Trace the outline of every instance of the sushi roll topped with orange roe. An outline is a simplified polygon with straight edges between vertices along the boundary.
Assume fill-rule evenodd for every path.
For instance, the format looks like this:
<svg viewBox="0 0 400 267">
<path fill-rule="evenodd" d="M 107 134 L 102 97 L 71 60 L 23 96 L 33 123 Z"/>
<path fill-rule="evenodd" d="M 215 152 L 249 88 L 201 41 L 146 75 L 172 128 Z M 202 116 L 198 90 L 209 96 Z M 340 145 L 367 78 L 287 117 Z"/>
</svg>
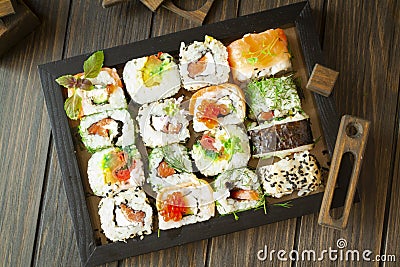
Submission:
<svg viewBox="0 0 400 267">
<path fill-rule="evenodd" d="M 287 70 L 291 68 L 290 55 L 288 48 L 287 38 L 283 30 L 278 28 L 269 30 L 256 34 L 246 34 L 240 39 L 233 42 L 227 47 L 229 64 L 232 69 L 233 78 L 238 82 L 246 82 L 253 78 L 258 78 L 273 75 L 281 71 Z"/>
</svg>

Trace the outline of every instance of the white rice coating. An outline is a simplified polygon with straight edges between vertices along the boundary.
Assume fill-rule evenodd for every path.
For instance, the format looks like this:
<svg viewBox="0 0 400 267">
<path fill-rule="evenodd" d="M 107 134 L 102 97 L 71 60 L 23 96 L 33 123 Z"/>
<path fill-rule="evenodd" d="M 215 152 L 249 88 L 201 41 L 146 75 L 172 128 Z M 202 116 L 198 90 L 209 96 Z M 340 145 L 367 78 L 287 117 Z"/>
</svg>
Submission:
<svg viewBox="0 0 400 267">
<path fill-rule="evenodd" d="M 84 117 L 81 121 L 79 128 L 79 131 L 82 138 L 82 141 L 85 145 L 87 149 L 91 152 L 114 146 L 125 147 L 131 145 L 135 143 L 135 131 L 133 121 L 128 111 L 123 109 L 119 110 L 107 111 L 89 116 Z M 112 143 L 113 138 L 117 136 L 118 132 L 118 124 L 114 122 L 106 127 L 109 131 L 109 137 L 104 137 L 97 134 L 89 134 L 88 130 L 90 126 L 96 123 L 105 118 L 110 118 L 115 121 L 119 121 L 123 123 L 122 130 L 122 135 L 118 137 L 118 138 L 115 144 Z"/>
<path fill-rule="evenodd" d="M 129 152 L 135 162 L 135 167 L 130 172 L 130 178 L 125 181 L 118 181 L 112 184 L 110 182 L 109 184 L 105 182 L 105 172 L 109 170 L 104 170 L 104 161 L 105 157 L 111 153 L 116 152 L 120 152 L 123 151 L 119 148 L 111 148 L 107 149 L 94 153 L 91 157 L 88 162 L 88 168 L 87 170 L 89 183 L 92 190 L 95 195 L 100 196 L 106 196 L 115 192 L 125 189 L 133 187 L 140 186 L 144 183 L 145 178 L 143 168 L 143 163 L 139 152 L 134 145 L 133 145 L 128 148 L 124 148 L 124 150 Z"/>
<path fill-rule="evenodd" d="M 179 58 L 180 56 L 179 68 L 182 81 L 184 88 L 190 91 L 196 90 L 211 85 L 215 85 L 227 82 L 229 78 L 230 67 L 228 61 L 228 53 L 226 47 L 219 41 L 209 36 L 205 36 L 205 42 L 200 42 L 196 41 L 186 47 L 185 42 L 181 42 Z M 207 58 L 207 66 L 203 72 L 193 78 L 189 77 L 188 66 L 191 62 L 196 62 L 205 55 Z"/>
<path fill-rule="evenodd" d="M 248 136 L 243 129 L 236 125 L 228 125 L 216 128 L 205 133 L 215 137 L 214 147 L 220 151 L 225 150 L 228 154 L 230 150 L 234 152 L 223 158 L 219 157 L 215 158 L 208 156 L 207 152 L 199 143 L 195 143 L 191 153 L 197 168 L 203 175 L 210 176 L 216 175 L 230 169 L 245 167 L 250 157 L 250 149 Z M 228 140 L 232 140 L 233 142 L 229 148 Z"/>
<path fill-rule="evenodd" d="M 139 188 L 129 188 L 131 189 L 124 190 L 113 196 L 107 197 L 102 199 L 99 204 L 99 214 L 102 228 L 106 237 L 113 241 L 127 241 L 125 240 L 137 236 L 141 236 L 151 234 L 152 230 L 152 208 L 147 202 L 145 193 Z M 140 211 L 145 212 L 144 223 L 134 222 L 128 221 L 121 211 L 120 205 L 123 204 L 136 211 Z"/>
<path fill-rule="evenodd" d="M 185 196 L 185 200 L 188 206 L 193 214 L 184 216 L 180 221 L 175 221 L 171 220 L 167 221 L 164 220 L 163 215 L 162 217 L 158 211 L 159 229 L 164 230 L 174 228 L 178 228 L 182 226 L 208 220 L 215 215 L 215 206 L 213 196 L 213 192 L 210 186 L 206 181 L 197 179 L 196 183 L 195 181 L 191 182 L 179 184 L 175 186 L 167 187 L 162 190 L 158 193 L 157 198 L 157 209 L 160 210 L 161 204 L 169 195 L 175 192 L 181 192 Z"/>
<path fill-rule="evenodd" d="M 128 92 L 134 101 L 140 104 L 148 103 L 167 98 L 172 96 L 179 91 L 181 83 L 177 64 L 174 62 L 172 56 L 167 53 L 163 53 L 160 59 L 164 60 L 169 63 L 161 73 L 161 80 L 160 84 L 151 87 L 147 87 L 144 82 L 142 69 L 144 68 L 149 57 L 138 58 L 127 62 L 123 71 L 123 78 Z"/>
<path fill-rule="evenodd" d="M 240 168 L 238 169 L 229 170 L 220 174 L 217 178 L 213 183 L 214 193 L 214 198 L 216 202 L 216 208 L 220 214 L 226 214 L 234 212 L 242 211 L 254 208 L 259 205 L 259 200 L 239 200 L 230 198 L 230 192 L 232 189 L 253 190 L 257 192 L 261 195 L 261 189 L 260 184 L 258 180 L 258 176 L 252 171 L 247 168 Z"/>
<path fill-rule="evenodd" d="M 145 145 L 153 148 L 183 141 L 190 137 L 188 128 L 189 122 L 187 118 L 187 111 L 180 107 L 182 98 L 177 99 L 171 98 L 170 99 L 162 100 L 161 101 L 143 105 L 139 110 L 137 118 L 139 125 L 140 134 Z M 167 133 L 162 131 L 162 129 L 166 123 L 170 123 L 173 125 L 181 124 L 181 130 L 177 133 Z"/>
<path fill-rule="evenodd" d="M 246 115 L 245 112 L 245 107 L 246 103 L 238 93 L 235 88 L 230 88 L 228 83 L 227 86 L 221 87 L 217 90 L 206 92 L 202 95 L 196 99 L 195 107 L 194 111 L 193 124 L 194 131 L 199 132 L 205 131 L 210 129 L 206 125 L 206 124 L 200 121 L 197 115 L 199 111 L 199 107 L 202 103 L 203 100 L 208 100 L 217 101 L 216 104 L 224 104 L 232 110 L 232 112 L 225 116 L 218 118 L 218 122 L 220 125 L 237 124 L 242 123 Z"/>
<path fill-rule="evenodd" d="M 318 189 L 322 183 L 321 178 L 321 171 L 319 167 L 319 164 L 314 156 L 307 151 L 293 154 L 293 158 L 286 157 L 271 165 L 260 167 L 258 171 L 262 182 L 265 193 L 273 197 L 278 198 L 282 197 L 283 195 L 290 194 L 295 190 L 299 190 L 298 196 L 302 196 Z"/>
</svg>

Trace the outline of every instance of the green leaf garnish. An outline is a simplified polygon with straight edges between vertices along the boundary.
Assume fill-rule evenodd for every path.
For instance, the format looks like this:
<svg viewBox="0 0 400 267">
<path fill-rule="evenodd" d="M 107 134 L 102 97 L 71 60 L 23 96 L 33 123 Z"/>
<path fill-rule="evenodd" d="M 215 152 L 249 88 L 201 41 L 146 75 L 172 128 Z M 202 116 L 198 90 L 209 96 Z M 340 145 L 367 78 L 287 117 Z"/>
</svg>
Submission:
<svg viewBox="0 0 400 267">
<path fill-rule="evenodd" d="M 75 120 L 78 119 L 79 114 L 82 106 L 82 99 L 79 95 L 75 94 L 74 94 L 66 100 L 64 104 L 64 108 L 68 117 L 71 119 Z"/>
<path fill-rule="evenodd" d="M 258 58 L 256 57 L 251 57 L 246 59 L 248 63 L 252 64 L 253 65 L 257 63 L 258 62 Z"/>
<path fill-rule="evenodd" d="M 94 53 L 84 62 L 84 72 L 85 78 L 93 78 L 97 77 L 103 65 L 104 59 L 104 55 L 103 51 L 98 51 Z"/>
<path fill-rule="evenodd" d="M 290 201 L 288 201 L 284 203 L 277 203 L 272 205 L 277 206 L 285 208 L 290 208 L 294 205 L 290 203 L 292 202 Z"/>
<path fill-rule="evenodd" d="M 180 172 L 191 172 L 191 170 L 189 170 L 185 164 L 183 155 L 181 155 L 175 156 L 172 150 L 167 146 L 166 146 L 162 148 L 162 152 L 165 160 L 168 165 L 176 170 Z"/>
<path fill-rule="evenodd" d="M 237 220 L 235 221 L 239 220 L 239 216 L 235 213 L 237 212 L 232 212 L 233 215 L 235 220 Z"/>
<path fill-rule="evenodd" d="M 75 86 L 76 80 L 76 78 L 72 75 L 65 75 L 56 79 L 56 82 L 60 85 L 67 88 L 71 88 Z"/>
<path fill-rule="evenodd" d="M 160 229 L 158 229 L 157 236 L 159 239 L 160 235 Z"/>
</svg>

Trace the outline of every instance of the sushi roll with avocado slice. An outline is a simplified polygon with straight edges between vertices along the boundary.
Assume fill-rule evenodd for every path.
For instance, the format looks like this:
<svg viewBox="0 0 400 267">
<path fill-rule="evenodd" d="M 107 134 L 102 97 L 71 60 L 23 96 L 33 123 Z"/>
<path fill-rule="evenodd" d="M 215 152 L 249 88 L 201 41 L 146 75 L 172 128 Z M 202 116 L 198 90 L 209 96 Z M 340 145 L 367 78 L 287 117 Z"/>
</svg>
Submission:
<svg viewBox="0 0 400 267">
<path fill-rule="evenodd" d="M 139 110 L 137 118 L 139 125 L 140 134 L 145 145 L 151 147 L 155 147 L 164 146 L 168 144 L 177 143 L 184 141 L 190 136 L 188 128 L 189 122 L 187 118 L 187 112 L 181 106 L 182 98 L 177 99 L 172 98 L 142 105 Z"/>
<path fill-rule="evenodd" d="M 158 192 L 165 187 L 178 184 L 180 183 L 192 181 L 196 176 L 192 174 L 192 163 L 189 157 L 187 150 L 183 145 L 177 144 L 173 144 L 162 147 L 154 148 L 151 152 L 149 156 L 149 176 L 147 180 L 153 187 L 154 191 Z"/>
<path fill-rule="evenodd" d="M 209 131 L 204 132 L 201 138 L 193 145 L 192 152 L 192 157 L 194 160 L 196 166 L 201 173 L 207 176 L 211 176 L 216 175 L 230 169 L 238 168 L 246 166 L 250 156 L 250 150 L 248 137 L 245 131 L 238 126 L 234 125 L 225 125 L 227 126 L 215 128 Z"/>
<path fill-rule="evenodd" d="M 132 60 L 126 63 L 123 72 L 123 78 L 128 92 L 134 101 L 140 104 L 144 104 L 171 97 L 179 91 L 181 83 L 177 64 L 173 61 L 173 57 L 167 53 L 158 52 L 158 54 L 135 59 Z"/>
<path fill-rule="evenodd" d="M 284 77 L 263 79 L 258 81 L 254 80 L 249 83 L 245 92 L 247 102 L 252 112 L 259 123 L 270 122 L 283 119 L 287 117 L 293 116 L 299 113 L 304 114 L 301 106 L 301 102 L 297 92 L 297 88 L 292 76 L 282 76 Z"/>
<path fill-rule="evenodd" d="M 191 98 L 189 110 L 190 114 L 193 115 L 193 127 L 196 132 L 199 132 L 211 129 L 219 125 L 238 124 L 242 123 L 244 120 L 246 112 L 246 105 L 244 95 L 241 89 L 237 85 L 226 83 L 221 85 L 206 87 L 196 92 Z"/>
<path fill-rule="evenodd" d="M 97 51 L 84 62 L 84 71 L 85 72 L 73 75 L 64 75 L 55 80 L 61 85 L 68 88 L 68 97 L 65 102 L 64 107 L 68 117 L 75 120 L 90 115 L 110 110 L 127 108 L 122 82 L 115 68 L 111 68 L 103 67 L 104 56 L 103 51 Z"/>
<path fill-rule="evenodd" d="M 179 57 L 180 61 L 179 63 L 181 79 L 185 89 L 190 91 L 199 89 L 211 85 L 216 85 L 228 82 L 230 70 L 228 60 L 228 55 L 226 47 L 219 41 L 210 36 L 205 36 L 204 42 L 196 41 L 186 46 L 183 42 L 181 44 Z"/>
<path fill-rule="evenodd" d="M 133 121 L 128 111 L 123 109 L 119 110 L 107 111 L 89 116 L 83 118 L 79 126 L 79 131 L 83 142 L 89 152 L 93 153 L 99 150 L 114 146 L 125 147 L 134 144 L 135 140 L 135 133 Z"/>
<path fill-rule="evenodd" d="M 273 164 L 260 167 L 258 171 L 265 193 L 270 196 L 275 198 L 279 198 L 285 195 L 290 194 L 296 190 L 298 190 L 298 196 L 306 195 L 313 191 L 317 190 L 322 184 L 320 166 L 315 156 L 309 153 L 309 151 L 304 151 L 299 153 L 295 153 L 292 157 L 287 157 L 278 161 Z"/>
<path fill-rule="evenodd" d="M 159 229 L 164 230 L 174 228 L 178 228 L 182 226 L 208 220 L 215 215 L 215 206 L 213 196 L 213 191 L 209 184 L 205 180 L 196 179 L 196 180 L 164 188 L 157 195 L 156 204 L 158 213 Z"/>
<path fill-rule="evenodd" d="M 120 241 L 126 242 L 127 239 L 139 236 L 141 237 L 152 233 L 152 215 L 153 213 L 152 208 L 149 204 L 145 194 L 139 187 L 119 191 L 116 195 L 111 195 L 102 199 L 99 204 L 99 212 L 101 227 L 106 237 L 113 242 Z"/>
<path fill-rule="evenodd" d="M 122 148 L 110 148 L 94 153 L 88 162 L 88 171 L 87 169 L 89 184 L 94 194 L 98 196 L 105 196 L 109 195 L 113 192 L 132 187 L 141 186 L 144 182 L 145 178 L 144 176 L 143 165 L 140 154 L 135 145 Z"/>
<path fill-rule="evenodd" d="M 276 28 L 278 29 L 272 29 L 259 33 L 253 33 L 244 35 L 243 38 L 234 41 L 227 47 L 228 53 L 228 58 L 234 80 L 240 83 L 246 83 L 251 79 L 269 76 L 291 69 L 291 56 L 288 49 L 287 37 L 282 29 Z"/>
<path fill-rule="evenodd" d="M 213 183 L 214 192 L 214 198 L 216 202 L 216 208 L 221 215 L 242 211 L 258 207 L 262 199 L 262 192 L 258 177 L 255 173 L 247 168 L 240 168 L 226 171 L 219 175 Z"/>
</svg>

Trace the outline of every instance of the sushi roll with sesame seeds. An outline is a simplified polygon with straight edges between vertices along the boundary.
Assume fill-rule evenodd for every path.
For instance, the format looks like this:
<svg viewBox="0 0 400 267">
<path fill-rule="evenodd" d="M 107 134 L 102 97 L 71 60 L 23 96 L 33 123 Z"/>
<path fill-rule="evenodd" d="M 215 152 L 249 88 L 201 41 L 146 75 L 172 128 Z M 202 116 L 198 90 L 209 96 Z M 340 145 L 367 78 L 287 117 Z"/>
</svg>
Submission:
<svg viewBox="0 0 400 267">
<path fill-rule="evenodd" d="M 237 125 L 227 125 L 223 127 L 220 126 L 209 131 L 204 132 L 201 138 L 193 145 L 192 152 L 192 157 L 194 160 L 196 166 L 201 173 L 207 176 L 211 176 L 216 175 L 230 169 L 238 168 L 246 166 L 250 156 L 250 149 L 248 137 L 245 131 Z"/>
<path fill-rule="evenodd" d="M 110 148 L 94 153 L 88 162 L 88 168 L 87 172 L 90 186 L 94 194 L 98 196 L 106 196 L 112 194 L 112 192 L 132 187 L 141 186 L 145 180 L 142 160 L 139 152 L 134 145 L 122 148 Z"/>
<path fill-rule="evenodd" d="M 242 211 L 254 208 L 260 205 L 260 201 L 262 200 L 262 192 L 258 177 L 255 173 L 247 168 L 240 168 L 238 169 L 228 170 L 219 175 L 213 183 L 214 194 L 214 198 L 216 202 L 216 208 L 221 215 Z"/>
<path fill-rule="evenodd" d="M 148 203 L 145 193 L 139 188 L 131 188 L 126 190 L 123 190 L 114 195 L 111 195 L 102 199 L 99 204 L 99 212 L 101 227 L 103 230 L 106 237 L 112 241 L 122 241 L 126 242 L 127 239 L 139 236 L 141 237 L 152 233 L 152 208 Z"/>
<path fill-rule="evenodd" d="M 260 167 L 258 171 L 263 187 L 265 193 L 272 197 L 279 198 L 285 195 L 290 194 L 298 189 L 298 195 L 301 196 L 306 195 L 313 191 L 317 190 L 322 185 L 320 166 L 316 158 L 307 151 L 302 151 L 304 152 L 294 154 L 292 158 L 287 157 L 278 161 L 274 164 Z"/>
<path fill-rule="evenodd" d="M 196 41 L 186 46 L 183 42 L 181 44 L 179 58 L 180 58 L 179 67 L 183 86 L 186 90 L 193 91 L 211 85 L 216 85 L 228 82 L 230 70 L 228 60 L 228 55 L 226 47 L 219 41 L 209 36 L 205 36 L 205 41 L 203 42 Z"/>
<path fill-rule="evenodd" d="M 157 200 L 156 204 L 158 213 L 159 229 L 164 230 L 174 228 L 178 228 L 182 226 L 208 220 L 215 215 L 215 207 L 213 195 L 213 191 L 209 184 L 205 181 L 197 178 L 196 180 L 175 185 L 175 186 L 166 187 L 157 194 Z"/>
<path fill-rule="evenodd" d="M 122 109 L 120 110 L 115 110 L 107 111 L 89 116 L 83 118 L 79 126 L 79 131 L 83 142 L 89 152 L 93 153 L 99 150 L 114 146 L 125 147 L 135 143 L 135 131 L 133 121 L 128 111 Z"/>
<path fill-rule="evenodd" d="M 173 61 L 173 57 L 167 53 L 158 52 L 158 54 L 135 59 L 132 60 L 126 63 L 123 72 L 123 78 L 128 92 L 134 101 L 140 104 L 144 104 L 171 97 L 179 91 L 181 83 L 177 64 Z"/>
<path fill-rule="evenodd" d="M 192 163 L 189 157 L 187 150 L 183 145 L 177 144 L 172 144 L 167 146 L 154 148 L 151 152 L 149 156 L 149 170 L 150 174 L 147 180 L 152 186 L 154 191 L 158 192 L 165 187 L 191 181 L 197 177 L 192 174 Z"/>
<path fill-rule="evenodd" d="M 172 98 L 143 105 L 139 110 L 137 118 L 139 125 L 140 134 L 145 145 L 151 147 L 156 147 L 163 146 L 174 143 L 178 143 L 186 140 L 190 136 L 188 128 L 189 122 L 187 118 L 187 113 L 181 106 L 182 97 L 177 99 Z"/>
<path fill-rule="evenodd" d="M 243 123 L 246 113 L 246 104 L 243 92 L 237 85 L 226 83 L 221 85 L 206 87 L 196 92 L 191 98 L 189 108 L 190 115 L 193 115 L 193 125 L 194 131 L 199 132 L 211 129 L 219 125 L 238 124 Z"/>
</svg>

